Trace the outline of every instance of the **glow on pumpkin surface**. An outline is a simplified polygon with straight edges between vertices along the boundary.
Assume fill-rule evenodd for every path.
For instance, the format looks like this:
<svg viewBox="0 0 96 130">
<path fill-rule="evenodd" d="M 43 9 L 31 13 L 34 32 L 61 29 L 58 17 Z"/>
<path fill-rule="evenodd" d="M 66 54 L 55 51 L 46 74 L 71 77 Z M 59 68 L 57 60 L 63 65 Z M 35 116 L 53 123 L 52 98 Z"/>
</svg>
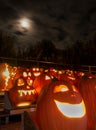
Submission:
<svg viewBox="0 0 96 130">
<path fill-rule="evenodd" d="M 66 103 L 62 103 L 56 100 L 54 100 L 57 106 L 61 113 L 67 117 L 72 118 L 79 118 L 83 117 L 86 113 L 85 106 L 83 100 L 82 101 L 80 104 L 72 104 Z"/>
</svg>

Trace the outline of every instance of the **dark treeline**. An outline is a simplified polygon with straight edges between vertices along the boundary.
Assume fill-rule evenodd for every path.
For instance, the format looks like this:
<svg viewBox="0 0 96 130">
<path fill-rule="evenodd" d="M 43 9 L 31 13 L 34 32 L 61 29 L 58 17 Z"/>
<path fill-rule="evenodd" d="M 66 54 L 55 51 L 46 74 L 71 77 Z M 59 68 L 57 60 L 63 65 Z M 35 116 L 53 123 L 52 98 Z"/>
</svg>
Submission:
<svg viewBox="0 0 96 130">
<path fill-rule="evenodd" d="M 35 45 L 34 46 L 32 45 L 25 50 L 27 51 L 25 51 L 21 48 L 17 48 L 19 49 L 15 51 L 14 48 L 14 44 L 16 41 L 16 37 L 10 36 L 8 34 L 1 31 L 0 32 L 0 57 L 14 58 L 27 59 L 39 61 L 45 61 L 59 63 L 66 64 L 89 65 L 96 65 L 96 57 L 95 59 L 96 51 L 96 38 L 92 38 L 94 39 L 88 41 L 85 43 L 84 43 L 80 41 L 79 40 L 70 47 L 68 47 L 64 50 L 58 50 L 52 42 L 52 41 L 46 39 L 39 42 Z"/>
</svg>

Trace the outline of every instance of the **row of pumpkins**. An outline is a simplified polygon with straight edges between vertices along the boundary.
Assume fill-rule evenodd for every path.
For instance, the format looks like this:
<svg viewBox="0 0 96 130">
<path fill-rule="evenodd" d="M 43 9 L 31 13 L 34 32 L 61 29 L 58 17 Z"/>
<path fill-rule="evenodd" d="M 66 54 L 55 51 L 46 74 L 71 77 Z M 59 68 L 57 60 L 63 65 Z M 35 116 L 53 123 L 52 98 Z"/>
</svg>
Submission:
<svg viewBox="0 0 96 130">
<path fill-rule="evenodd" d="M 47 69 L 41 68 L 34 68 L 36 67 L 29 68 L 17 67 L 13 67 L 3 62 L 0 66 L 0 89 L 4 91 L 7 90 L 9 95 L 9 97 L 15 107 L 20 107 L 29 106 L 35 103 L 37 105 L 36 110 L 36 115 L 34 122 L 37 127 L 38 130 L 71 130 L 69 129 L 76 130 L 96 130 L 96 75 L 94 74 L 80 72 L 76 71 L 68 70 L 59 70 L 52 68 Z"/>
</svg>

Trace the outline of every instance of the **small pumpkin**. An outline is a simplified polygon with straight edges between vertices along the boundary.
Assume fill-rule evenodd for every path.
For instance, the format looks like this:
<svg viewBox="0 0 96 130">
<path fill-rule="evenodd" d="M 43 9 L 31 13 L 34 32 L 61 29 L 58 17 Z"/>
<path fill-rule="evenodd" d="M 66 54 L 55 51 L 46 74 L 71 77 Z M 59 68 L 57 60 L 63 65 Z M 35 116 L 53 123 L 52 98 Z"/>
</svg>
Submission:
<svg viewBox="0 0 96 130">
<path fill-rule="evenodd" d="M 87 125 L 87 121 L 86 110 L 84 102 L 81 95 L 80 94 L 76 89 L 74 85 L 69 83 L 70 82 L 64 81 L 54 81 L 56 82 L 52 82 L 46 87 L 44 87 L 42 91 L 38 101 L 37 104 L 37 108 L 36 112 L 38 121 L 39 128 L 42 130 L 77 130 L 81 129 L 82 130 L 86 130 Z"/>
<path fill-rule="evenodd" d="M 44 69 L 42 68 L 37 67 L 33 67 L 32 70 L 32 75 L 33 73 L 34 77 L 38 77 L 40 75 L 44 72 Z"/>
</svg>

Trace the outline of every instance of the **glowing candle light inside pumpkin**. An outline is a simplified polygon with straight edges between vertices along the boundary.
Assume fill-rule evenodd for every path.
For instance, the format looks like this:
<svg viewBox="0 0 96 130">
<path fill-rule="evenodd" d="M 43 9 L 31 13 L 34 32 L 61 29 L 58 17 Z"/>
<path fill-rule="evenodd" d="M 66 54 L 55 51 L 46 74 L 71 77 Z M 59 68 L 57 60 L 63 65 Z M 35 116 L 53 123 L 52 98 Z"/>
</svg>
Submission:
<svg viewBox="0 0 96 130">
<path fill-rule="evenodd" d="M 23 102 L 16 105 L 19 107 L 28 106 L 32 103 L 28 102 Z"/>
<path fill-rule="evenodd" d="M 38 77 L 41 73 L 40 69 L 38 68 L 34 68 L 32 69 L 33 71 L 33 75 L 36 77 Z"/>
<path fill-rule="evenodd" d="M 8 69 L 8 65 L 6 63 L 6 69 L 3 73 L 3 74 L 6 78 L 5 79 L 5 86 L 7 87 L 8 86 L 8 82 L 10 78 L 9 72 Z M 6 89 L 6 88 L 5 87 L 5 89 Z"/>
<path fill-rule="evenodd" d="M 83 100 L 80 104 L 76 104 L 62 103 L 55 100 L 55 102 L 58 108 L 62 114 L 66 116 L 72 118 L 70 117 L 74 118 L 78 118 L 83 117 L 86 113 L 85 106 Z"/>
<path fill-rule="evenodd" d="M 45 80 L 50 80 L 51 79 L 47 74 L 45 77 Z"/>
<path fill-rule="evenodd" d="M 56 104 L 57 107 L 62 114 L 67 117 L 74 118 L 79 118 L 83 117 L 86 113 L 85 105 L 83 101 L 83 99 L 80 103 L 76 104 L 74 104 L 63 102 L 59 102 L 61 101 L 54 100 Z M 58 85 L 60 86 L 56 86 L 54 90 L 54 93 L 61 92 L 59 91 L 64 92 L 65 92 L 69 90 L 66 85 Z M 74 84 L 72 87 L 75 93 L 77 91 L 74 86 Z"/>
<path fill-rule="evenodd" d="M 35 93 L 35 90 L 18 90 L 19 95 L 22 97 L 23 95 L 27 96 L 25 95 L 30 95 Z"/>
</svg>

